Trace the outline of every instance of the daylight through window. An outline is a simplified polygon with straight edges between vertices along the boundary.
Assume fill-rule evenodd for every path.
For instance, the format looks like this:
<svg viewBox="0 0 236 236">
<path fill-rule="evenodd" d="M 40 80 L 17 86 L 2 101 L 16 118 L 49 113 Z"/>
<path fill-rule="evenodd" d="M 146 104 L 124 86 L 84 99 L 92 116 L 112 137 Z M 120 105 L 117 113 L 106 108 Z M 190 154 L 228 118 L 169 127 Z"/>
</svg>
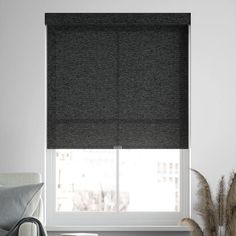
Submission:
<svg viewBox="0 0 236 236">
<path fill-rule="evenodd" d="M 180 188 L 179 184 L 180 180 L 180 150 L 176 149 L 154 149 L 144 150 L 138 149 L 132 150 L 126 149 L 119 149 L 115 150 L 109 149 L 100 149 L 96 150 L 92 149 L 71 149 L 59 149 L 55 150 L 56 160 L 56 212 L 141 212 L 175 212 L 179 211 L 180 205 Z"/>
</svg>

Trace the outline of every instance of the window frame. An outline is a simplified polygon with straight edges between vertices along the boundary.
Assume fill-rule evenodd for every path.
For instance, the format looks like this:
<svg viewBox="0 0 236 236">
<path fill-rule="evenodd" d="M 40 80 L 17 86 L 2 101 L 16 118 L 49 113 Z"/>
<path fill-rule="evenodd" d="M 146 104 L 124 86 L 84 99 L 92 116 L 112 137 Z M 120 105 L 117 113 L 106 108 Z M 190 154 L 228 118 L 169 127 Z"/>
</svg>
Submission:
<svg viewBox="0 0 236 236">
<path fill-rule="evenodd" d="M 180 222 L 181 218 L 186 217 L 190 215 L 190 195 L 189 197 L 190 189 L 190 178 L 189 171 L 190 159 L 189 155 L 190 153 L 189 149 L 180 149 L 180 212 L 108 212 L 56 212 L 56 206 L 55 202 L 56 196 L 56 166 L 55 149 L 47 149 L 46 154 L 46 221 L 46 225 L 50 227 L 55 226 L 60 226 L 83 227 L 87 226 L 96 227 L 103 226 L 107 227 L 130 226 L 161 226 L 176 225 Z"/>
</svg>

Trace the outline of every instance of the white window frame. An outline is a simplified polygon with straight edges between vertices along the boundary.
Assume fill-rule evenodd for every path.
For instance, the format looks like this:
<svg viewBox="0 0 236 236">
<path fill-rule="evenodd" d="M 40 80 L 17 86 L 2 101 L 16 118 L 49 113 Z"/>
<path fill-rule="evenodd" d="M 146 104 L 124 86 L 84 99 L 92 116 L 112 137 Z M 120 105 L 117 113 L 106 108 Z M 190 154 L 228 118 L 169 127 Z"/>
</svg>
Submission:
<svg viewBox="0 0 236 236">
<path fill-rule="evenodd" d="M 180 153 L 180 211 L 178 212 L 108 212 L 56 212 L 56 165 L 55 150 L 48 148 L 46 158 L 46 223 L 47 227 L 65 226 L 78 227 L 99 227 L 103 226 L 107 227 L 130 226 L 168 226 L 170 225 L 175 226 L 179 224 L 181 218 L 190 216 L 190 198 L 189 194 L 190 190 L 189 161 L 189 149 L 181 149 Z"/>
</svg>

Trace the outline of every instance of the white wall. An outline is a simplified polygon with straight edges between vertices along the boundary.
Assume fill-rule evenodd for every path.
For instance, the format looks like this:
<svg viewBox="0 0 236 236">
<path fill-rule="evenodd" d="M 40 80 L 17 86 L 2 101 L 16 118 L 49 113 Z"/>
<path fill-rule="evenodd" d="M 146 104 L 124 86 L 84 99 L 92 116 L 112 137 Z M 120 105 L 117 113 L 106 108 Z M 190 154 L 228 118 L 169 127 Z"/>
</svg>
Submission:
<svg viewBox="0 0 236 236">
<path fill-rule="evenodd" d="M 19 171 L 36 171 L 44 174 L 45 170 L 45 132 L 46 128 L 45 117 L 45 37 L 44 12 L 192 12 L 191 37 L 191 133 L 192 167 L 202 171 L 207 177 L 210 183 L 215 187 L 220 174 L 227 174 L 236 167 L 236 0 L 230 0 L 126 0 L 99 0 L 0 0 L 0 117 L 0 172 Z"/>
</svg>

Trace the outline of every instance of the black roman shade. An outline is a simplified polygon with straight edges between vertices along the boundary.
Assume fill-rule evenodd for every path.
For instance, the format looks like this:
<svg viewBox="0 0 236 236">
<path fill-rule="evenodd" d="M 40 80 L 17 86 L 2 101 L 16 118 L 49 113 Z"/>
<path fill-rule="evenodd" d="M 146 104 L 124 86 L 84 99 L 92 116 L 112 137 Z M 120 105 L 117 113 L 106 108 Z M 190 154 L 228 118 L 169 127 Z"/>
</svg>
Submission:
<svg viewBox="0 0 236 236">
<path fill-rule="evenodd" d="M 148 13 L 143 14 L 115 13 L 46 13 L 47 35 L 47 82 L 48 86 L 47 101 L 47 148 L 51 149 L 70 148 L 90 148 L 94 149 L 113 148 L 119 146 L 123 148 L 167 148 L 184 149 L 188 148 L 188 27 L 190 23 L 190 13 L 164 13 L 160 14 Z"/>
</svg>

